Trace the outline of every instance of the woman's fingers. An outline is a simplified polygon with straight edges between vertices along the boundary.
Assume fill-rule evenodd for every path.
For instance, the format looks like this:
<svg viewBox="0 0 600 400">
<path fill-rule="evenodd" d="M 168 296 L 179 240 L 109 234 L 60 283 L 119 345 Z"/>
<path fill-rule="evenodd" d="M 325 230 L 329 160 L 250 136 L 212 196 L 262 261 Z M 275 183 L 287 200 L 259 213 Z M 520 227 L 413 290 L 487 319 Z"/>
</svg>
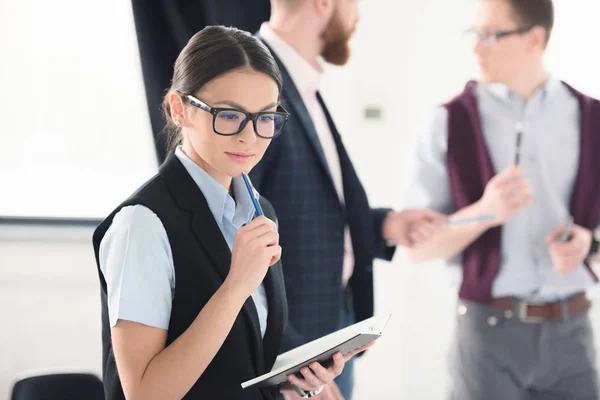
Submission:
<svg viewBox="0 0 600 400">
<path fill-rule="evenodd" d="M 355 355 L 360 353 L 368 349 L 374 345 L 374 342 L 373 342 L 368 343 L 368 344 L 345 355 L 344 356 L 345 361 L 347 361 L 354 357 Z"/>
</svg>

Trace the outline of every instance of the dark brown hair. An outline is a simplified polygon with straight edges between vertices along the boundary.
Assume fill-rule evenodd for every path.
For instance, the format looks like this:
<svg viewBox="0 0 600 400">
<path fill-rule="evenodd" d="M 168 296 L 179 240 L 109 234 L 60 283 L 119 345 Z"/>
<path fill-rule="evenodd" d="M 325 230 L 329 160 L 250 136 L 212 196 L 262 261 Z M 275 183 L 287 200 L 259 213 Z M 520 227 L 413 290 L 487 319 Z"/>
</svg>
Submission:
<svg viewBox="0 0 600 400">
<path fill-rule="evenodd" d="M 529 27 L 540 26 L 544 28 L 546 32 L 546 44 L 548 43 L 554 23 L 554 9 L 552 0 L 509 0 L 509 2 L 512 7 L 518 21 L 522 27 Z"/>
<path fill-rule="evenodd" d="M 192 95 L 197 93 L 209 82 L 230 71 L 245 67 L 267 74 L 277 83 L 280 92 L 282 87 L 282 80 L 280 71 L 268 48 L 258 39 L 247 32 L 232 27 L 214 26 L 209 26 L 195 34 L 188 42 L 179 55 L 174 65 L 174 72 L 171 86 L 163 99 L 162 108 L 166 124 L 164 132 L 168 137 L 169 150 L 181 142 L 180 130 L 172 119 L 168 96 L 173 90 L 185 95 Z"/>
</svg>

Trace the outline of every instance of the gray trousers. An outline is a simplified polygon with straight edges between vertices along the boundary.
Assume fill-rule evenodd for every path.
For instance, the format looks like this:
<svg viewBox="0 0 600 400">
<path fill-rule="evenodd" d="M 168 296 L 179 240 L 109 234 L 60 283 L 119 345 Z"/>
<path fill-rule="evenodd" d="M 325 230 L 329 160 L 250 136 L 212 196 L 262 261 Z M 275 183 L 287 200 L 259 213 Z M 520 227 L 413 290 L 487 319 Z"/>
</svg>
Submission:
<svg viewBox="0 0 600 400">
<path fill-rule="evenodd" d="M 470 302 L 460 301 L 455 338 L 450 354 L 450 371 L 452 379 L 452 400 L 600 400 L 593 332 L 587 312 L 561 321 L 548 321 L 540 323 L 526 323 L 519 320 L 516 311 L 506 313 L 491 307 Z"/>
</svg>

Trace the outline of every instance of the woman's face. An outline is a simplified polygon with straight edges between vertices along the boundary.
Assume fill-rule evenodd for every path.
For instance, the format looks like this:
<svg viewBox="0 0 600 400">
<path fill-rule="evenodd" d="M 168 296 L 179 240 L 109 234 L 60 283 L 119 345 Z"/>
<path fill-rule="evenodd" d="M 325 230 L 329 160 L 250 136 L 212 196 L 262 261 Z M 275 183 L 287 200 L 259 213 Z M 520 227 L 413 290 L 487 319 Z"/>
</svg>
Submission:
<svg viewBox="0 0 600 400">
<path fill-rule="evenodd" d="M 184 101 L 183 106 L 184 121 L 180 121 L 183 133 L 183 149 L 186 154 L 228 190 L 233 177 L 238 177 L 244 172 L 248 172 L 260 161 L 272 140 L 256 136 L 253 121 L 249 121 L 241 132 L 233 136 L 222 136 L 213 131 L 213 115 Z M 276 111 L 278 102 L 279 89 L 275 81 L 266 74 L 248 68 L 244 68 L 227 73 L 215 79 L 204 86 L 200 92 L 192 94 L 199 100 L 214 108 L 231 108 L 238 109 L 251 113 L 266 111 Z"/>
</svg>

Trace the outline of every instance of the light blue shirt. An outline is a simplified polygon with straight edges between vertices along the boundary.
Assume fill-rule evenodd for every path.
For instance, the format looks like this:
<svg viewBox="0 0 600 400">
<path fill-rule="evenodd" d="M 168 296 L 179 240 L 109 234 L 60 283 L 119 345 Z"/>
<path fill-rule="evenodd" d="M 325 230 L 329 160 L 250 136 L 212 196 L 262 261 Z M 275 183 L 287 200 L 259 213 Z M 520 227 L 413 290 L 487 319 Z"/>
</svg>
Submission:
<svg viewBox="0 0 600 400">
<path fill-rule="evenodd" d="M 168 329 L 176 280 L 173 258 L 167 234 L 160 220 L 154 212 L 144 206 L 136 205 L 122 208 L 115 216 L 100 245 L 100 267 L 107 284 L 109 318 L 111 327 L 120 319 L 132 321 L 163 329 Z M 225 189 L 191 159 L 178 147 L 175 153 L 206 198 L 209 207 L 230 249 L 232 249 L 235 235 L 238 229 L 252 220 L 255 212 L 251 198 L 241 177 L 233 179 L 232 188 L 237 204 Z M 264 287 L 262 283 L 252 297 L 257 310 L 262 336 L 266 332 L 268 312 L 268 305 Z"/>
<path fill-rule="evenodd" d="M 580 109 L 576 98 L 559 80 L 551 79 L 527 101 L 500 84 L 479 85 L 477 89 L 478 106 L 484 136 L 493 166 L 498 174 L 514 162 L 517 123 L 521 122 L 524 126 L 521 147 L 521 165 L 525 170 L 534 188 L 534 202 L 530 207 L 520 212 L 502 227 L 502 259 L 499 273 L 494 282 L 492 292 L 493 297 L 514 296 L 534 301 L 553 301 L 587 289 L 595 282 L 584 265 L 566 276 L 555 273 L 545 237 L 568 218 L 570 200 L 578 170 L 580 146 Z M 406 198 L 409 206 L 425 207 L 449 214 L 454 212 L 446 166 L 448 114 L 444 107 L 439 107 L 419 140 L 413 162 Z M 461 263 L 460 256 L 448 261 L 451 266 L 458 267 Z"/>
</svg>

